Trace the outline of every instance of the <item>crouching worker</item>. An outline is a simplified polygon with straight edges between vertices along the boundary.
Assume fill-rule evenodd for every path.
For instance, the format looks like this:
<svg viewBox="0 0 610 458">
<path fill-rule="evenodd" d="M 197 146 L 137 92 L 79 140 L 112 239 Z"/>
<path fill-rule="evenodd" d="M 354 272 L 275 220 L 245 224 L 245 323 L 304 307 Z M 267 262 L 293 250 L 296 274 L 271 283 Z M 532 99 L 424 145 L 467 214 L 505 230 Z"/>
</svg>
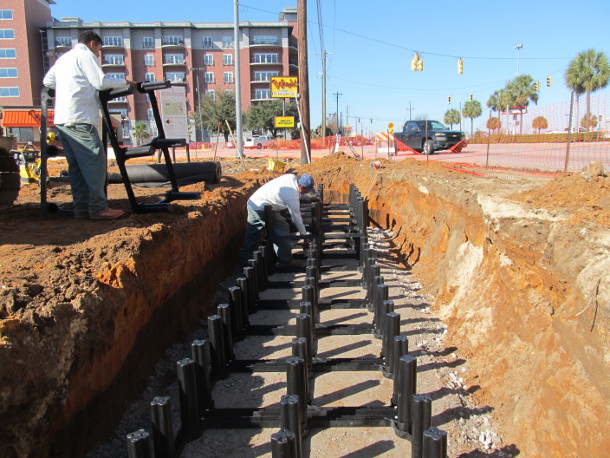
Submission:
<svg viewBox="0 0 610 458">
<path fill-rule="evenodd" d="M 240 254 L 241 265 L 247 265 L 249 259 L 253 258 L 253 252 L 261 238 L 261 232 L 266 228 L 269 239 L 273 242 L 274 248 L 280 264 L 290 265 L 292 261 L 292 245 L 288 237 L 290 233 L 290 225 L 280 213 L 283 209 L 288 211 L 300 235 L 307 235 L 300 211 L 300 197 L 305 194 L 314 193 L 314 181 L 311 175 L 305 174 L 297 178 L 292 174 L 286 174 L 270 181 L 265 184 L 254 193 L 247 202 L 247 228 Z M 265 228 L 265 206 L 271 206 L 269 227 Z"/>
</svg>

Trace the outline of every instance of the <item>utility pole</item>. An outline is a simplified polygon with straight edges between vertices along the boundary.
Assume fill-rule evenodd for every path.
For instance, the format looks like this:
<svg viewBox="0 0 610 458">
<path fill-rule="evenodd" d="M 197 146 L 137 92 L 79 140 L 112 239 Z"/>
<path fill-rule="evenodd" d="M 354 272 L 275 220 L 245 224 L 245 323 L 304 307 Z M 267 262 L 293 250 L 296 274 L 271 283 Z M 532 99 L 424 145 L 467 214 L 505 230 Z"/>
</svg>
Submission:
<svg viewBox="0 0 610 458">
<path fill-rule="evenodd" d="M 199 141 L 203 141 L 203 128 L 202 121 L 201 100 L 200 85 L 199 70 L 203 70 L 206 68 L 200 67 L 194 67 L 189 70 L 195 72 L 196 78 L 197 105 L 198 107 L 199 128 L 200 136 Z"/>
<path fill-rule="evenodd" d="M 412 110 L 414 109 L 411 105 L 411 101 L 409 101 L 409 121 L 413 120 L 412 119 Z"/>
<path fill-rule="evenodd" d="M 327 53 L 325 48 L 322 53 L 322 123 L 321 128 L 322 130 L 321 135 L 324 140 L 326 137 L 326 57 Z"/>
<path fill-rule="evenodd" d="M 235 61 L 235 70 L 236 76 L 235 81 L 236 111 L 236 157 L 243 157 L 243 139 L 242 118 L 241 99 L 240 54 L 239 42 L 240 38 L 239 27 L 239 15 L 238 10 L 239 4 L 239 0 L 234 0 L 234 39 Z"/>
<path fill-rule="evenodd" d="M 339 117 L 339 96 L 343 94 L 338 92 L 333 94 L 336 96 L 336 117 L 337 129 L 337 133 L 340 133 L 341 131 Z"/>
<path fill-rule="evenodd" d="M 309 95 L 308 68 L 307 31 L 307 4 L 306 0 L 297 0 L 297 7 L 298 46 L 298 56 L 299 102 L 302 129 L 301 156 L 301 163 L 306 164 L 310 162 L 310 118 Z"/>
</svg>

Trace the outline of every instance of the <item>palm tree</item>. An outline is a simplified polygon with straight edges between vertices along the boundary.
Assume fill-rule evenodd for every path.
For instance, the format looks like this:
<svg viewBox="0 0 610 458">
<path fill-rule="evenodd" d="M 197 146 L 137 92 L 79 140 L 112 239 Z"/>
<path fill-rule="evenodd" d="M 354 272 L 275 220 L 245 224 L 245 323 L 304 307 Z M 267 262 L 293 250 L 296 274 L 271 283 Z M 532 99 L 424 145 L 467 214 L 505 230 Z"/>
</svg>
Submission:
<svg viewBox="0 0 610 458">
<path fill-rule="evenodd" d="M 507 84 L 505 89 L 509 95 L 509 99 L 513 107 L 519 107 L 520 111 L 520 133 L 522 133 L 523 125 L 523 109 L 527 107 L 530 102 L 538 103 L 538 94 L 534 87 L 534 80 L 530 75 L 524 74 L 518 76 Z"/>
<path fill-rule="evenodd" d="M 445 114 L 444 119 L 444 123 L 450 125 L 452 130 L 453 128 L 453 124 L 458 124 L 460 121 L 460 114 L 458 110 L 456 109 L 449 109 Z"/>
<path fill-rule="evenodd" d="M 491 130 L 493 131 L 497 130 L 501 128 L 501 123 L 499 117 L 490 117 L 487 122 L 486 127 Z"/>
<path fill-rule="evenodd" d="M 462 110 L 462 113 L 465 118 L 471 118 L 471 137 L 473 134 L 473 119 L 480 116 L 482 114 L 482 110 L 480 102 L 476 100 L 470 100 L 465 102 L 464 106 Z"/>
<path fill-rule="evenodd" d="M 547 119 L 543 116 L 539 116 L 532 120 L 532 127 L 539 130 L 539 135 L 541 131 L 543 129 L 547 129 L 548 127 L 548 123 Z"/>
<path fill-rule="evenodd" d="M 590 114 L 590 96 L 592 92 L 606 87 L 610 79 L 610 66 L 604 52 L 596 52 L 593 48 L 577 54 L 576 58 L 571 62 L 565 74 L 566 84 L 569 88 L 573 90 L 577 97 L 577 102 L 580 95 L 586 92 L 587 100 L 586 114 Z M 585 128 L 589 131 L 589 125 Z"/>
<path fill-rule="evenodd" d="M 505 89 L 500 89 L 502 90 L 497 90 L 492 94 L 487 102 L 487 106 L 498 113 L 498 119 L 500 119 L 501 112 L 504 110 L 508 110 L 510 103 L 509 99 L 509 95 Z"/>
<path fill-rule="evenodd" d="M 132 131 L 132 136 L 136 139 L 138 146 L 141 145 L 143 139 L 150 137 L 150 135 L 147 128 L 145 123 L 140 121 L 139 121 L 134 124 L 134 127 Z"/>
</svg>

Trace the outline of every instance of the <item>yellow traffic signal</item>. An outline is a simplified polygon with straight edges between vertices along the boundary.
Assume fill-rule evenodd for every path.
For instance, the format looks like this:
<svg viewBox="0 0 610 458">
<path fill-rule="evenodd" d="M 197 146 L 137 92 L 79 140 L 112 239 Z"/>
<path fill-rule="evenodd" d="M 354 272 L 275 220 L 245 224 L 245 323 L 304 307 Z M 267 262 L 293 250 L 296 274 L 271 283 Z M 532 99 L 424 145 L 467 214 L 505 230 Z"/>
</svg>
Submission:
<svg viewBox="0 0 610 458">
<path fill-rule="evenodd" d="M 451 102 L 451 96 L 448 96 L 447 100 L 449 105 Z"/>
<path fill-rule="evenodd" d="M 463 62 L 461 58 L 458 61 L 458 68 L 457 73 L 459 74 L 463 74 Z"/>
<path fill-rule="evenodd" d="M 534 84 L 534 89 L 535 91 L 539 91 L 539 83 L 537 80 Z"/>
<path fill-rule="evenodd" d="M 553 77 L 549 76 L 547 78 L 547 87 L 551 87 L 552 85 L 552 78 Z"/>
<path fill-rule="evenodd" d="M 423 71 L 423 60 L 420 59 L 417 63 L 417 71 Z"/>
<path fill-rule="evenodd" d="M 470 93 L 469 98 L 470 101 L 474 100 L 473 99 L 473 95 L 474 94 Z"/>
<path fill-rule="evenodd" d="M 414 57 L 411 63 L 411 70 L 414 71 L 422 71 L 423 69 L 423 62 L 420 57 L 418 52 L 416 52 Z"/>
</svg>

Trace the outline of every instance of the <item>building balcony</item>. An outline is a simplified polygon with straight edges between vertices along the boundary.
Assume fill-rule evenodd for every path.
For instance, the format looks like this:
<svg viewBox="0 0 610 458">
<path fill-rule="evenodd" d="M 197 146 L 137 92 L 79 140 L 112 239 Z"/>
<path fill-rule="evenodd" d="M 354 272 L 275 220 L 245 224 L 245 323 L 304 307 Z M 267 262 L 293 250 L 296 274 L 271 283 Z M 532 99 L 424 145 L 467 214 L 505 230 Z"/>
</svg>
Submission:
<svg viewBox="0 0 610 458">
<path fill-rule="evenodd" d="M 250 64 L 252 66 L 282 66 L 282 62 L 278 61 L 274 62 L 257 62 L 251 61 Z"/>
<path fill-rule="evenodd" d="M 163 49 L 176 48 L 184 48 L 185 44 L 183 39 L 174 39 L 174 37 L 163 37 L 161 43 Z"/>
<path fill-rule="evenodd" d="M 251 43 L 249 46 L 249 48 L 258 48 L 256 49 L 265 48 L 275 48 L 282 47 L 280 43 Z"/>
<path fill-rule="evenodd" d="M 271 80 L 252 80 L 251 79 L 250 84 L 258 84 L 269 85 L 271 82 Z"/>
<path fill-rule="evenodd" d="M 188 62 L 184 59 L 172 59 L 168 60 L 164 60 L 163 63 L 163 67 L 176 66 L 185 66 Z"/>
<path fill-rule="evenodd" d="M 114 67 L 125 67 L 125 65 L 126 65 L 124 61 L 112 61 L 108 62 L 103 62 L 102 64 L 102 68 L 104 69 Z"/>
<path fill-rule="evenodd" d="M 178 86 L 185 86 L 187 83 L 186 78 L 183 79 L 179 78 L 168 78 L 170 79 L 166 79 L 166 80 L 171 82 L 171 85 Z"/>
<path fill-rule="evenodd" d="M 125 95 L 124 97 L 120 97 L 115 99 L 109 100 L 108 103 L 112 105 L 127 104 L 128 102 L 127 98 Z"/>
<path fill-rule="evenodd" d="M 59 50 L 68 49 L 72 48 L 72 41 L 71 39 L 66 37 L 65 39 L 63 38 L 57 38 L 55 41 L 55 49 Z"/>
<path fill-rule="evenodd" d="M 112 50 L 120 49 L 124 49 L 125 48 L 124 43 L 122 40 L 117 40 L 115 41 L 108 41 L 103 43 L 102 48 L 103 50 L 107 50 L 114 49 Z"/>
</svg>

